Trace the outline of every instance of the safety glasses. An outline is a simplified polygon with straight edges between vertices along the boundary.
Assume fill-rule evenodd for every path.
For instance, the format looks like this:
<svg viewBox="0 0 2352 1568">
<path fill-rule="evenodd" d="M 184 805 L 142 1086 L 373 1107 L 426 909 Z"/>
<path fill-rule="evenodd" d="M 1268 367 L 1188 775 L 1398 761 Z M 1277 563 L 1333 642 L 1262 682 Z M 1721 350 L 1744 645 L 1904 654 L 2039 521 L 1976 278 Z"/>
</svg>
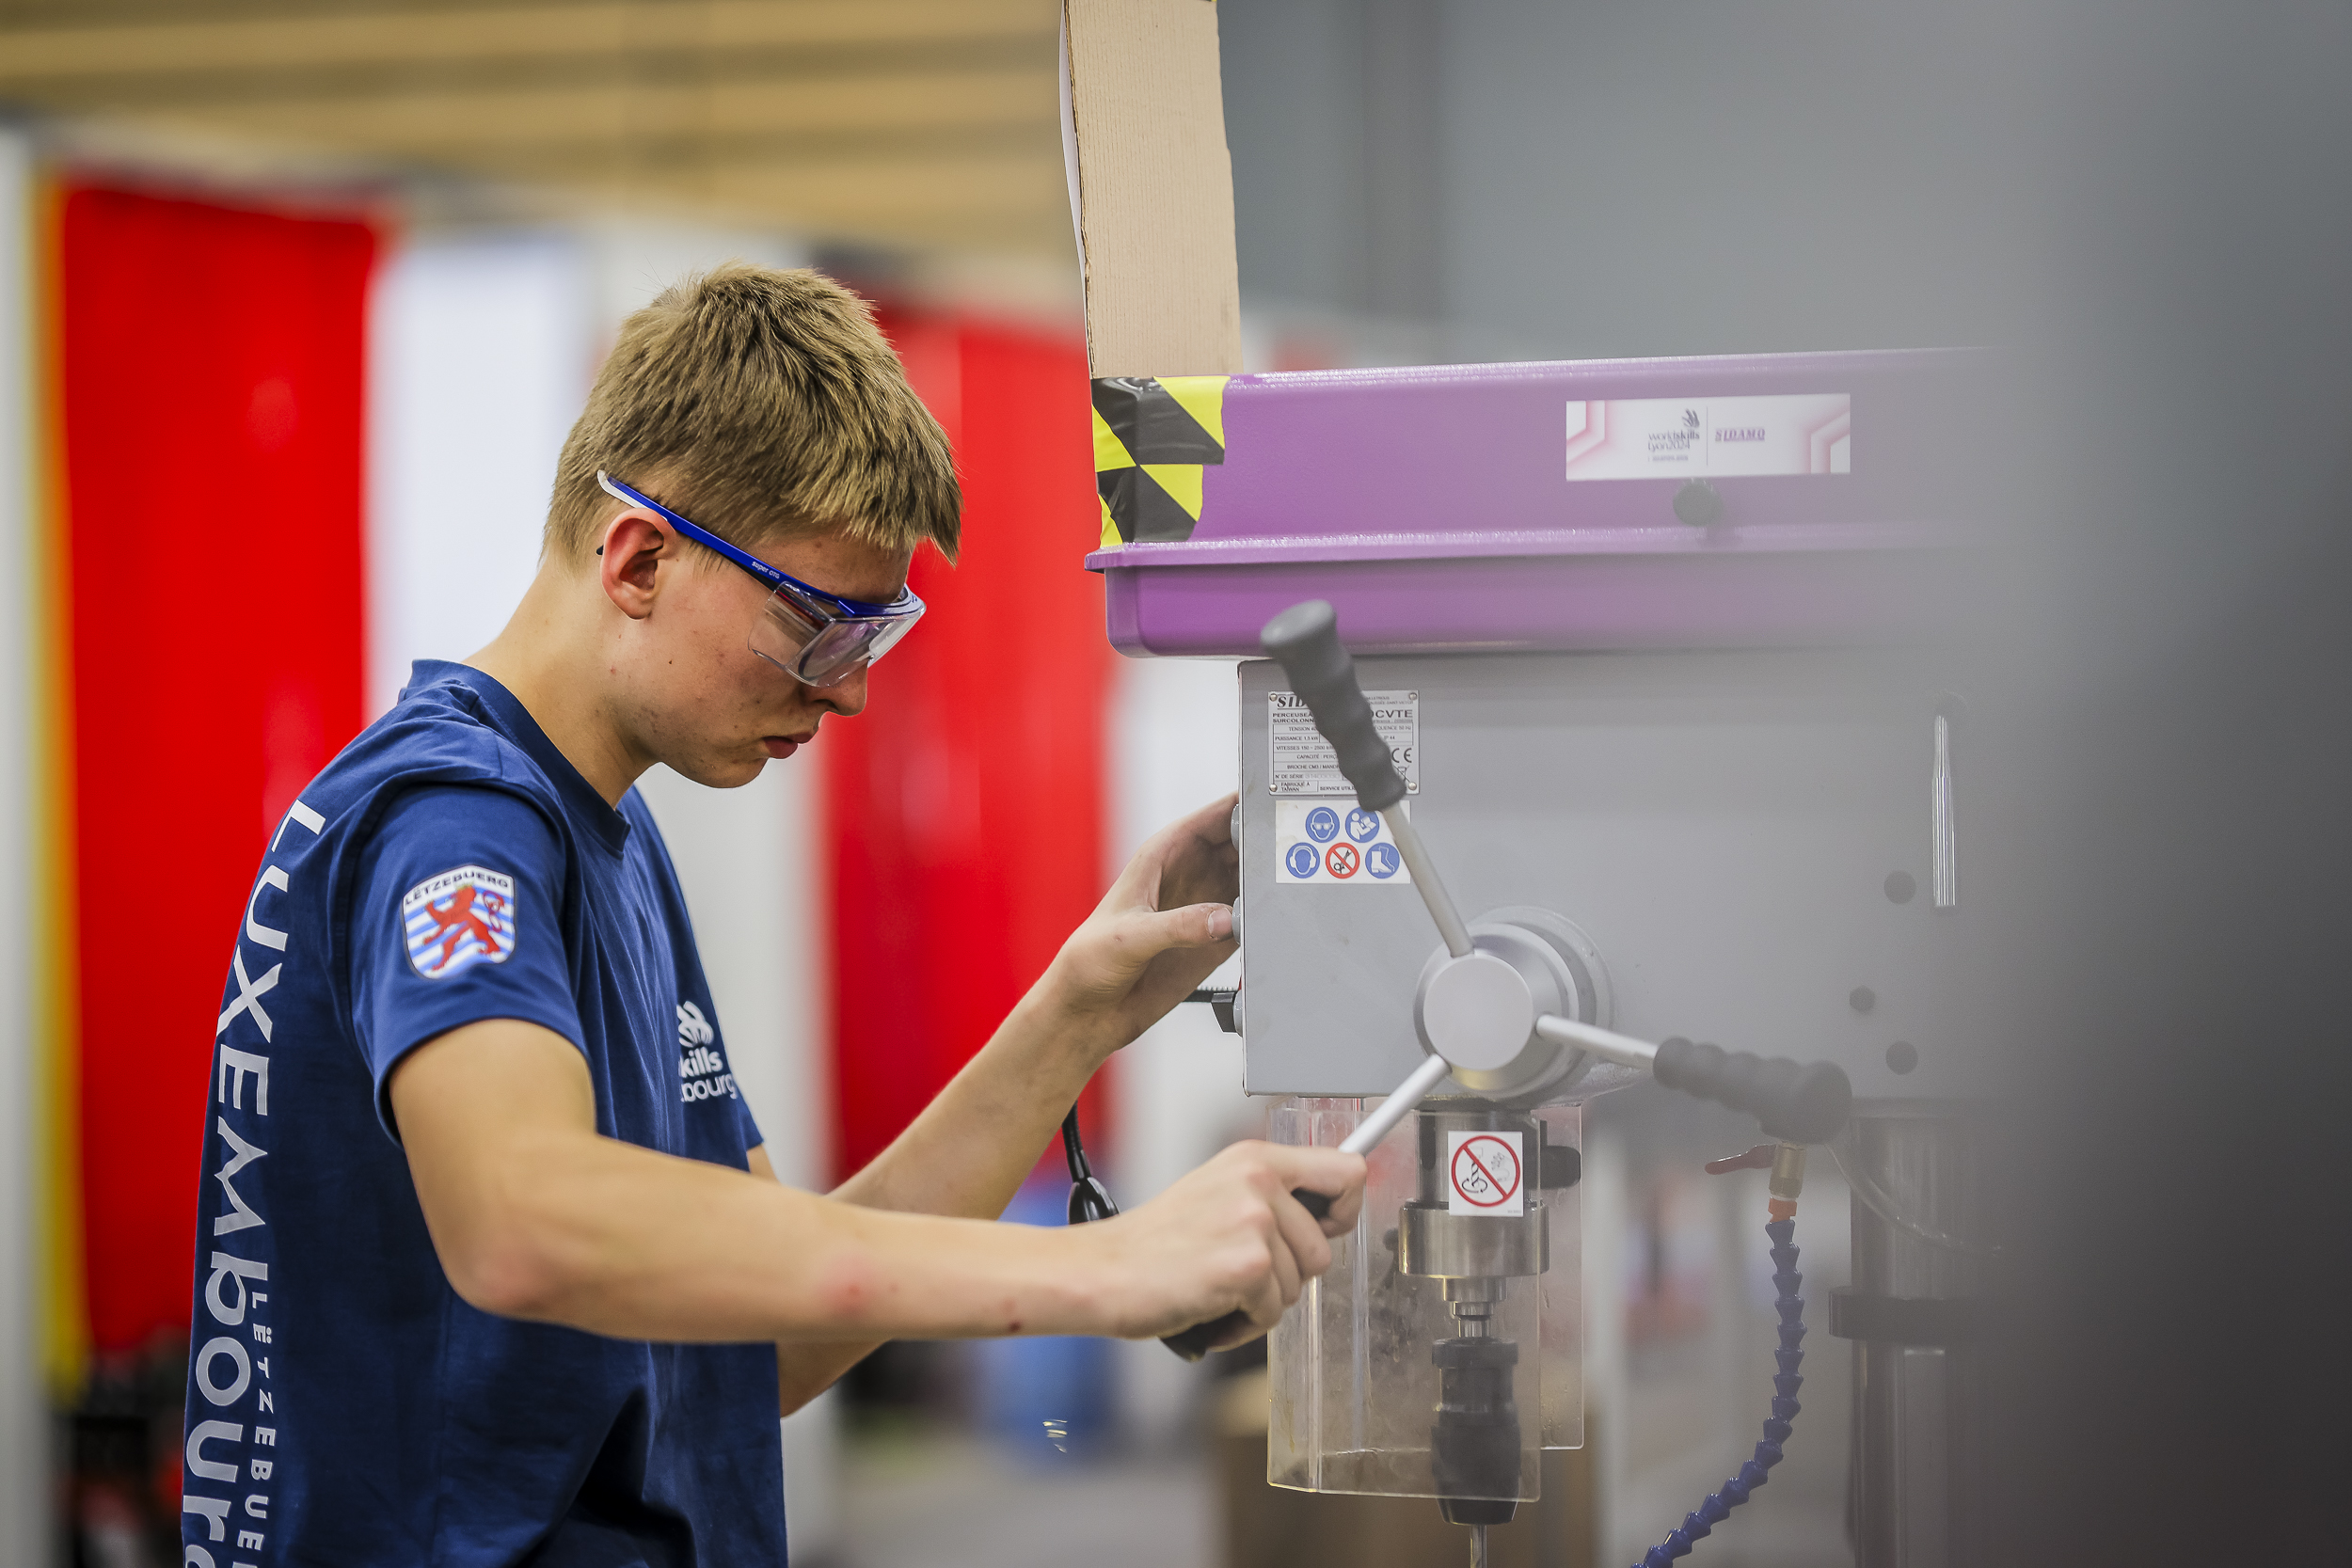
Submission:
<svg viewBox="0 0 2352 1568">
<path fill-rule="evenodd" d="M 658 513 L 684 537 L 717 553 L 756 578 L 771 590 L 749 635 L 749 649 L 809 687 L 822 689 L 840 684 L 882 657 L 924 614 L 924 602 L 908 589 L 888 604 L 874 604 L 832 594 L 794 578 L 599 469 L 597 483 L 616 499 Z"/>
</svg>

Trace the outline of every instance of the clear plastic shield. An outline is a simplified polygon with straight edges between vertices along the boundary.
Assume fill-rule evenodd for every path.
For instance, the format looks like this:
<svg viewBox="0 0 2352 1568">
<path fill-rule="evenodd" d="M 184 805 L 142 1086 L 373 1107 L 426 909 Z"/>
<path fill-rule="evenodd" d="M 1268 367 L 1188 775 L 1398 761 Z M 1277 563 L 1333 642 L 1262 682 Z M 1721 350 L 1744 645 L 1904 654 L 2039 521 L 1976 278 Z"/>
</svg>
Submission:
<svg viewBox="0 0 2352 1568">
<path fill-rule="evenodd" d="M 1567 1104 L 1523 1111 L 1460 1098 L 1429 1100 L 1370 1155 L 1366 1202 L 1355 1231 L 1334 1242 L 1334 1261 L 1270 1335 L 1269 1482 L 1296 1490 L 1438 1497 L 1461 1523 L 1474 1523 L 1481 1508 L 1537 1497 L 1541 1449 L 1581 1447 L 1581 1108 Z M 1273 1112 L 1269 1135 L 1279 1144 L 1335 1146 L 1355 1128 L 1369 1102 L 1360 1100 L 1290 1099 Z"/>
</svg>

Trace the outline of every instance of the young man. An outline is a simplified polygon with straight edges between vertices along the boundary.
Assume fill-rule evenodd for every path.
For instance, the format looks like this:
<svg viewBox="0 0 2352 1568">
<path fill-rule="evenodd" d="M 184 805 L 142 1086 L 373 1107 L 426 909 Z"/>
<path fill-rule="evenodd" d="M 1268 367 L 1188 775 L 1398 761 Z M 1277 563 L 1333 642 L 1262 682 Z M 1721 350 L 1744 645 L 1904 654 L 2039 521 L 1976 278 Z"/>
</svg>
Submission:
<svg viewBox="0 0 2352 1568">
<path fill-rule="evenodd" d="M 1261 1333 L 1329 1260 L 1327 1238 L 1353 1223 L 1362 1163 L 1336 1151 L 1239 1145 L 1130 1215 L 1068 1231 L 993 1225 L 1088 1076 L 1229 955 L 1235 859 L 1221 801 L 1152 839 L 977 1057 L 888 1150 L 827 1198 L 781 1187 L 740 1101 L 681 1084 L 681 1032 L 715 1018 L 675 876 L 633 781 L 657 762 L 712 787 L 739 786 L 866 702 L 866 668 L 920 613 L 904 581 L 915 547 L 957 548 L 959 499 L 946 444 L 856 299 L 814 275 L 732 265 L 672 290 L 628 322 L 563 452 L 540 571 L 504 632 L 465 664 L 421 663 L 401 700 L 306 788 L 270 841 L 231 959 L 207 1109 L 183 1481 L 185 1568 L 273 1564 L 766 1565 L 785 1560 L 778 1421 L 885 1338 L 1025 1334 L 1159 1335 L 1240 1308 Z M 1321 1227 L 1288 1194 L 1301 1186 L 1340 1197 Z"/>
</svg>

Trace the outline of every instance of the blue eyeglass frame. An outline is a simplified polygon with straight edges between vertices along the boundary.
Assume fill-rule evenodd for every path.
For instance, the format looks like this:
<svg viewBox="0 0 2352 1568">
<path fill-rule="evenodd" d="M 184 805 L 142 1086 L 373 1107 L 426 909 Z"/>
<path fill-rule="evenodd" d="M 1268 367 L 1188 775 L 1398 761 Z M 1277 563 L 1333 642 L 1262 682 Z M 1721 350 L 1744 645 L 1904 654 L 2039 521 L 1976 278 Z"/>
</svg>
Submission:
<svg viewBox="0 0 2352 1568">
<path fill-rule="evenodd" d="M 836 619 L 850 621 L 891 619 L 920 613 L 926 606 L 910 589 L 902 589 L 898 598 L 885 605 L 848 598 L 809 585 L 747 552 L 600 469 L 596 481 L 607 493 L 628 503 L 648 508 L 663 517 L 686 538 L 711 550 L 755 577 L 771 590 L 787 587 L 822 604 L 836 607 Z"/>
</svg>

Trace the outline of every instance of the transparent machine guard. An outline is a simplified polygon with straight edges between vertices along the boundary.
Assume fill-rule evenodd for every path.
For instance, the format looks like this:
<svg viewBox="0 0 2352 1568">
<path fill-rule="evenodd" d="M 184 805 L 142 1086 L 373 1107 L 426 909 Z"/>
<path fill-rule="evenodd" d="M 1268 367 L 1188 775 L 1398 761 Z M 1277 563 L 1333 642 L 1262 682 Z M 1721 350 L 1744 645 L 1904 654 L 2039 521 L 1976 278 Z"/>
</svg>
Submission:
<svg viewBox="0 0 2352 1568">
<path fill-rule="evenodd" d="M 1452 1422 L 1480 1418 L 1460 1409 L 1463 1384 L 1483 1374 L 1443 1345 L 1463 1346 L 1459 1307 L 1449 1303 L 1449 1279 L 1405 1272 L 1403 1227 L 1415 1216 L 1425 1239 L 1432 1190 L 1425 1152 L 1449 1126 L 1512 1125 L 1533 1132 L 1541 1145 L 1581 1151 L 1581 1109 L 1574 1104 L 1518 1110 L 1463 1099 L 1428 1101 L 1371 1152 L 1364 1207 L 1354 1232 L 1334 1240 L 1331 1269 L 1312 1282 L 1269 1337 L 1270 1412 L 1267 1481 L 1273 1485 L 1305 1491 L 1522 1502 L 1538 1497 L 1541 1449 L 1581 1448 L 1583 1420 L 1580 1183 L 1542 1187 L 1547 1164 L 1555 1180 L 1571 1167 L 1567 1158 L 1528 1148 L 1523 1177 L 1531 1218 L 1540 1204 L 1540 1270 L 1503 1278 L 1488 1307 L 1484 1338 L 1514 1348 L 1508 1370 L 1497 1365 L 1503 1353 L 1477 1348 L 1490 1392 L 1507 1375 L 1515 1435 L 1489 1407 L 1479 1430 L 1438 1437 L 1440 1394 L 1453 1399 Z M 1337 1146 L 1358 1125 L 1368 1102 L 1356 1099 L 1291 1098 L 1279 1102 L 1269 1118 L 1271 1141 L 1292 1145 Z M 1457 1370 L 1450 1384 L 1438 1363 L 1442 1354 Z M 1477 1462 L 1462 1463 L 1464 1437 Z"/>
</svg>

